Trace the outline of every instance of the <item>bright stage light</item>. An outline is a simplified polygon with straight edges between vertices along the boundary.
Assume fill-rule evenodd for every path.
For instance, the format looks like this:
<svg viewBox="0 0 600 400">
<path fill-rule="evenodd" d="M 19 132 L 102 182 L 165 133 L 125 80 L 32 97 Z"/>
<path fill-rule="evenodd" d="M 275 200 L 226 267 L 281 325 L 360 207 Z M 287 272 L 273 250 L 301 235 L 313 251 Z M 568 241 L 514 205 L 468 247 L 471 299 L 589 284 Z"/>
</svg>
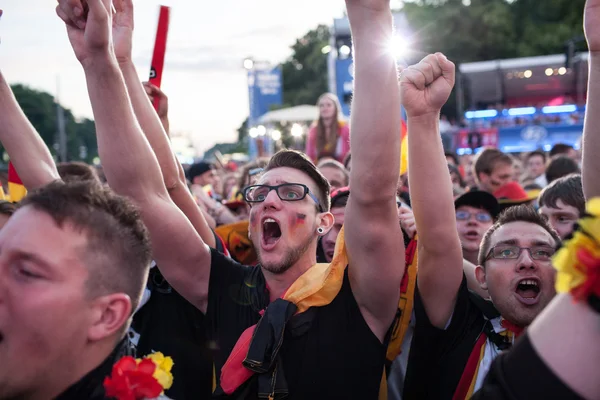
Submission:
<svg viewBox="0 0 600 400">
<path fill-rule="evenodd" d="M 281 132 L 279 130 L 275 130 L 271 132 L 271 136 L 274 141 L 277 141 L 281 139 Z"/>
<path fill-rule="evenodd" d="M 291 131 L 292 136 L 297 138 L 303 135 L 303 128 L 298 124 L 293 124 Z"/>
<path fill-rule="evenodd" d="M 410 42 L 402 36 L 394 35 L 390 40 L 388 47 L 389 50 L 397 60 L 404 57 L 410 52 Z"/>
<path fill-rule="evenodd" d="M 249 136 L 252 138 L 256 138 L 258 135 L 258 129 L 254 127 L 249 130 Z"/>
</svg>

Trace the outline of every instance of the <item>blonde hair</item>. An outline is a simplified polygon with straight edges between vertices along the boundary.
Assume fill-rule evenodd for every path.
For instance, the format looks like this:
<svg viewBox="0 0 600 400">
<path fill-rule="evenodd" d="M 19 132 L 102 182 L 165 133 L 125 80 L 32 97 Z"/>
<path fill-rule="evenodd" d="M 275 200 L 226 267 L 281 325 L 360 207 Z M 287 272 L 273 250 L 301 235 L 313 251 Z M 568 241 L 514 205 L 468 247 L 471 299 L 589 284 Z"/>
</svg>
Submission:
<svg viewBox="0 0 600 400">
<path fill-rule="evenodd" d="M 337 146 L 338 137 L 341 124 L 340 117 L 341 105 L 337 96 L 332 93 L 324 93 L 319 98 L 316 105 L 319 106 L 322 100 L 327 99 L 333 102 L 335 107 L 335 115 L 331 124 L 329 127 L 332 133 L 328 139 L 326 136 L 326 126 L 320 114 L 318 119 L 315 123 L 316 129 L 316 150 L 317 158 L 320 157 L 326 147 L 330 148 L 334 153 Z"/>
</svg>

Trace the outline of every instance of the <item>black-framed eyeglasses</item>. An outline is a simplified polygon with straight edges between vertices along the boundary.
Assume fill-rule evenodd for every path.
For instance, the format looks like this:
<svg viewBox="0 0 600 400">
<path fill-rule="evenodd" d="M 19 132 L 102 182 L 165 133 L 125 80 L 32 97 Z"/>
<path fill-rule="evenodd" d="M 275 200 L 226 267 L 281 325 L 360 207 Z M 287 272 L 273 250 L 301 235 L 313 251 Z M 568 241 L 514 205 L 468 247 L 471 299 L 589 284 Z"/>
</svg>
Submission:
<svg viewBox="0 0 600 400">
<path fill-rule="evenodd" d="M 537 246 L 522 248 L 518 246 L 503 245 L 499 245 L 492 248 L 484 260 L 485 262 L 491 258 L 496 259 L 517 259 L 520 257 L 522 250 L 527 250 L 529 253 L 532 259 L 539 261 L 547 262 L 551 261 L 552 257 L 556 252 L 555 248 L 548 246 Z"/>
<path fill-rule="evenodd" d="M 472 213 L 468 211 L 460 210 L 456 212 L 456 219 L 462 221 L 470 220 L 471 216 L 475 215 L 476 220 L 480 222 L 491 222 L 492 218 L 490 214 L 485 212 L 482 212 Z"/>
<path fill-rule="evenodd" d="M 304 199 L 308 195 L 316 204 L 320 212 L 324 211 L 317 197 L 310 190 L 306 185 L 297 183 L 285 183 L 276 186 L 266 185 L 253 185 L 246 187 L 243 191 L 244 200 L 250 203 L 259 203 L 265 201 L 270 191 L 275 190 L 279 198 L 283 201 L 299 201 Z"/>
</svg>

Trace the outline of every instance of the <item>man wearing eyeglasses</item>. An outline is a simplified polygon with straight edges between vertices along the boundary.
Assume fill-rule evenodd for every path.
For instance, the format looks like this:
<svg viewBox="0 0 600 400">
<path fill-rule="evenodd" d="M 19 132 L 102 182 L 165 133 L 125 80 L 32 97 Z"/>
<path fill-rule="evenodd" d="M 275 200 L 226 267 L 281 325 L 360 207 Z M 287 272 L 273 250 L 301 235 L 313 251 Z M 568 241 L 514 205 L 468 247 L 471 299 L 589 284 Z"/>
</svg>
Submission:
<svg viewBox="0 0 600 400">
<path fill-rule="evenodd" d="M 452 187 L 439 133 L 439 117 L 441 108 L 448 98 L 454 84 L 454 65 L 439 53 L 423 60 L 403 73 L 408 79 L 402 86 L 402 100 L 408 116 L 409 146 L 409 176 L 412 204 L 419 235 L 417 286 L 414 304 L 416 324 L 412 341 L 404 386 L 403 399 L 450 399 L 457 400 L 468 399 L 480 387 L 493 359 L 503 350 L 508 349 L 521 329 L 526 328 L 554 296 L 554 271 L 550 260 L 560 242 L 556 233 L 534 209 L 523 206 L 513 207 L 499 217 L 497 222 L 483 236 L 477 261 L 476 278 L 481 288 L 488 291 L 491 302 L 469 292 L 463 266 L 463 252 L 456 219 L 470 219 L 489 224 L 491 215 L 481 213 L 481 207 L 461 208 L 465 203 L 454 204 Z"/>
<path fill-rule="evenodd" d="M 393 37 L 393 22 L 389 0 L 346 0 L 346 9 L 352 31 L 355 75 L 352 110 L 353 167 L 350 178 L 354 192 L 348 201 L 343 250 L 330 266 L 315 265 L 317 240 L 332 227 L 333 218 L 329 210 L 329 184 L 305 155 L 292 151 L 283 151 L 274 156 L 255 185 L 244 191 L 244 198 L 251 204 L 249 232 L 258 251 L 260 267 L 244 267 L 208 247 L 185 216 L 170 199 L 157 160 L 133 114 L 110 34 L 114 15 L 117 23 L 122 10 L 133 7 L 131 0 L 86 0 L 89 14 L 78 0 L 60 0 L 57 12 L 67 25 L 71 45 L 84 70 L 95 120 L 100 154 L 107 179 L 112 189 L 131 198 L 140 208 L 142 217 L 150 232 L 153 256 L 167 281 L 183 296 L 204 313 L 216 350 L 214 359 L 219 387 L 215 396 L 226 399 L 373 399 L 378 395 L 386 354 L 386 337 L 396 315 L 405 260 L 395 195 L 400 163 L 400 92 L 395 58 L 380 45 Z M 313 289 L 315 296 L 302 290 Z M 331 276 L 324 273 L 335 267 Z"/>
</svg>

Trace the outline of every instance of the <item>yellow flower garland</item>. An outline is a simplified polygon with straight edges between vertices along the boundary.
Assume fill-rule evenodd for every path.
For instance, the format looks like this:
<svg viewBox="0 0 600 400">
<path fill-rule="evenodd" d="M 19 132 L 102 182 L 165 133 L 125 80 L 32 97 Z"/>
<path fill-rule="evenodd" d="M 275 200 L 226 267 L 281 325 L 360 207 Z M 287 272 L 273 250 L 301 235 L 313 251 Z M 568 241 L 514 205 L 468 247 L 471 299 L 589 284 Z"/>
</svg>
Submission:
<svg viewBox="0 0 600 400">
<path fill-rule="evenodd" d="M 553 263 L 557 271 L 556 291 L 560 293 L 571 292 L 576 300 L 586 299 L 591 295 L 597 294 L 599 290 L 598 272 L 600 268 L 600 197 L 589 200 L 586 207 L 586 214 L 578 222 L 579 226 L 572 239 L 564 243 L 563 247 L 558 251 L 554 258 Z"/>
<path fill-rule="evenodd" d="M 173 383 L 173 376 L 171 370 L 174 364 L 172 357 L 166 357 L 160 352 L 155 352 L 145 357 L 145 359 L 150 359 L 156 366 L 153 376 L 163 388 L 163 391 L 170 389 Z M 139 364 L 143 359 L 136 359 L 136 362 Z"/>
</svg>

